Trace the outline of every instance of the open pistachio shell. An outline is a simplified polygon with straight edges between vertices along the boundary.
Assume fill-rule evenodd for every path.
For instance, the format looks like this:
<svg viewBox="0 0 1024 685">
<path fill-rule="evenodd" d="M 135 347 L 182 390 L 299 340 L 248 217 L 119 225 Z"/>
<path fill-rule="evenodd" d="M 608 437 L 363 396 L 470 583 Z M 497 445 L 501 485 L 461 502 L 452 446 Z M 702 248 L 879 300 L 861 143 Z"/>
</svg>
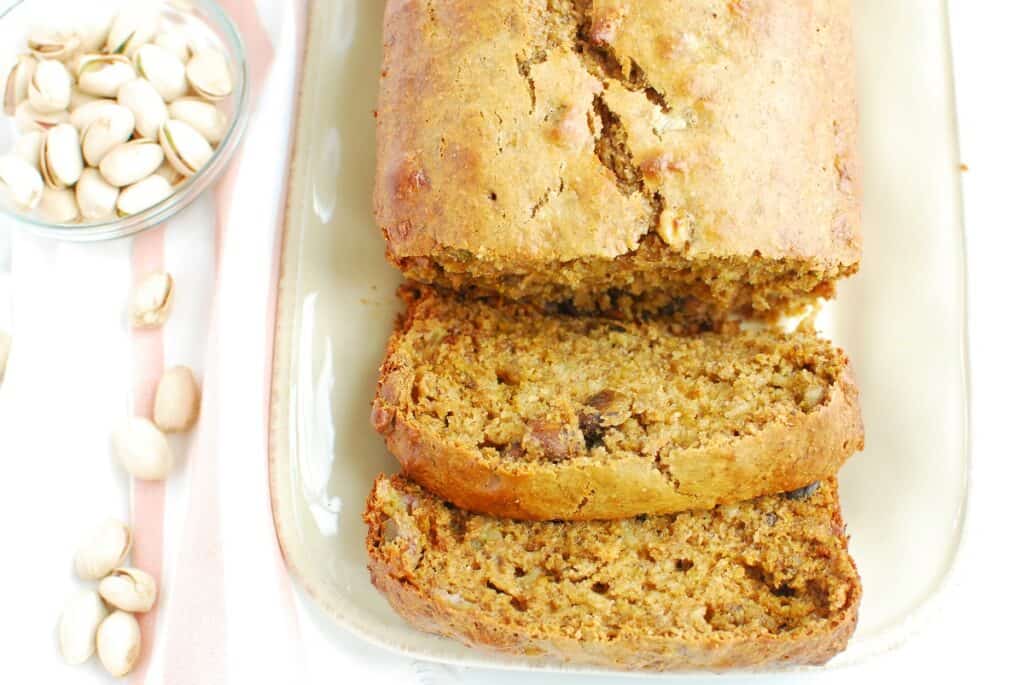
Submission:
<svg viewBox="0 0 1024 685">
<path fill-rule="evenodd" d="M 98 589 L 99 593 L 108 605 L 127 612 L 144 613 L 151 610 L 157 598 L 157 587 L 154 578 L 149 574 L 139 569 L 130 567 L 116 568 L 107 576 L 100 581 Z"/>
<path fill-rule="evenodd" d="M 100 163 L 99 170 L 107 182 L 116 187 L 122 187 L 134 184 L 153 174 L 160 166 L 164 159 L 164 155 L 160 145 L 150 140 L 144 139 L 136 139 L 116 146 L 108 153 Z"/>
<path fill-rule="evenodd" d="M 86 662 L 95 653 L 98 628 L 108 615 L 108 611 L 97 591 L 83 591 L 68 601 L 61 615 L 58 632 L 60 651 L 66 663 L 76 665 Z"/>
<path fill-rule="evenodd" d="M 167 119 L 167 108 L 165 102 L 153 85 L 148 80 L 137 78 L 123 85 L 118 92 L 117 100 L 119 104 L 131 110 L 135 117 L 135 128 L 141 137 L 149 139 L 156 139 L 160 127 Z"/>
<path fill-rule="evenodd" d="M 212 156 L 213 152 L 212 148 L 205 138 L 193 128 L 182 121 L 170 119 L 159 130 L 159 141 L 168 162 L 178 171 L 185 176 L 190 176 L 200 170 Z"/>
<path fill-rule="evenodd" d="M 74 185 L 79 179 L 84 167 L 77 130 L 69 123 L 62 123 L 47 131 L 40 148 L 40 168 L 44 181 L 50 188 L 59 189 Z"/>
<path fill-rule="evenodd" d="M 15 122 L 19 131 L 23 133 L 35 131 L 46 131 L 55 126 L 69 121 L 69 114 L 65 111 L 46 113 L 36 111 L 28 101 L 23 101 L 17 108 L 15 114 Z"/>
<path fill-rule="evenodd" d="M 69 188 L 55 189 L 44 186 L 38 210 L 40 217 L 49 222 L 57 224 L 69 224 L 75 222 L 79 215 L 79 211 L 74 190 Z"/>
<path fill-rule="evenodd" d="M 32 30 L 27 39 L 27 44 L 30 51 L 40 59 L 63 60 L 73 56 L 80 46 L 80 38 L 75 32 L 43 28 Z"/>
<path fill-rule="evenodd" d="M 72 83 L 72 77 L 62 63 L 55 60 L 44 59 L 38 62 L 28 87 L 28 99 L 35 110 L 45 113 L 58 112 L 67 109 L 70 102 Z"/>
<path fill-rule="evenodd" d="M 9 116 L 14 116 L 18 106 L 28 98 L 28 90 L 37 62 L 34 57 L 27 55 L 21 55 L 9 73 L 6 81 L 4 97 L 4 112 Z"/>
<path fill-rule="evenodd" d="M 134 64 L 137 71 L 141 76 L 150 82 L 165 101 L 170 102 L 185 95 L 188 85 L 185 75 L 185 65 L 176 56 L 161 47 L 152 44 L 148 44 L 141 47 L 134 56 Z"/>
<path fill-rule="evenodd" d="M 123 677 L 133 670 L 138 659 L 141 649 L 141 630 L 137 620 L 133 614 L 118 610 L 103 619 L 96 632 L 96 652 L 104 668 L 114 677 Z"/>
<path fill-rule="evenodd" d="M 214 104 L 199 98 L 182 98 L 171 103 L 168 108 L 170 118 L 185 122 L 197 131 L 212 145 L 218 145 L 225 135 L 228 125 L 228 116 Z"/>
<path fill-rule="evenodd" d="M 34 209 L 41 200 L 43 188 L 43 181 L 38 170 L 16 155 L 9 154 L 0 157 L 0 189 L 14 204 L 23 209 Z"/>
<path fill-rule="evenodd" d="M 204 48 L 195 52 L 186 66 L 186 73 L 188 81 L 196 93 L 207 100 L 216 101 L 224 98 L 232 93 L 232 80 L 229 66 L 227 60 L 223 54 L 217 50 L 210 48 Z"/>
<path fill-rule="evenodd" d="M 114 217 L 120 190 L 106 181 L 97 169 L 90 168 L 84 170 L 75 188 L 76 198 L 82 218 L 89 221 L 101 221 Z"/>
<path fill-rule="evenodd" d="M 160 27 L 160 8 L 159 4 L 150 0 L 137 0 L 131 4 L 123 6 L 114 19 L 107 37 L 106 46 L 106 53 L 132 55 L 142 46 L 154 38 Z"/>
<path fill-rule="evenodd" d="M 97 167 L 105 156 L 117 145 L 130 139 L 135 127 L 135 119 L 131 110 L 119 105 L 111 105 L 82 130 L 81 137 L 82 154 L 85 161 L 89 166 Z"/>
<path fill-rule="evenodd" d="M 155 174 L 122 189 L 117 202 L 117 215 L 123 217 L 138 213 L 160 202 L 172 194 L 173 190 L 171 184 L 161 176 Z"/>
<path fill-rule="evenodd" d="M 122 86 L 137 77 L 136 71 L 129 58 L 122 55 L 112 54 L 90 54 L 79 57 L 75 63 L 77 78 L 77 86 L 81 91 L 95 96 L 111 98 L 115 97 Z"/>
</svg>

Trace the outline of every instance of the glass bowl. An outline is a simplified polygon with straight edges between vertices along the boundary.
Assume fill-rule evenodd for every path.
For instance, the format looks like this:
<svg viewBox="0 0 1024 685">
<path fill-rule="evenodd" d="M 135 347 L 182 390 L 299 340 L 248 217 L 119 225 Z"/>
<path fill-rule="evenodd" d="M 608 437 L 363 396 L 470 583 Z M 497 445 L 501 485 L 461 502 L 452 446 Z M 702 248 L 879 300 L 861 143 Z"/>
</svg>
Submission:
<svg viewBox="0 0 1024 685">
<path fill-rule="evenodd" d="M 231 68 L 234 87 L 231 95 L 219 104 L 229 118 L 228 129 L 209 161 L 196 173 L 175 185 L 172 194 L 160 202 L 136 214 L 98 222 L 66 224 L 52 223 L 0 201 L 0 217 L 15 227 L 37 234 L 57 239 L 83 242 L 113 239 L 131 235 L 160 225 L 185 208 L 222 174 L 239 145 L 248 121 L 251 92 L 248 63 L 240 33 L 234 23 L 214 0 L 166 0 L 154 3 L 161 7 L 164 22 L 179 26 L 193 39 L 219 47 L 227 57 Z M 50 25 L 54 16 L 64 17 L 60 25 L 73 25 L 74 17 L 84 13 L 109 12 L 112 16 L 116 9 L 139 0 L 117 0 L 85 2 L 78 0 L 21 0 L 6 2 L 0 1 L 0 26 L 0 57 L 3 61 L 3 78 L 17 55 L 26 52 L 26 35 L 32 27 Z M 3 114 L 0 118 L 0 155 L 12 152 L 18 134 L 13 117 Z"/>
</svg>

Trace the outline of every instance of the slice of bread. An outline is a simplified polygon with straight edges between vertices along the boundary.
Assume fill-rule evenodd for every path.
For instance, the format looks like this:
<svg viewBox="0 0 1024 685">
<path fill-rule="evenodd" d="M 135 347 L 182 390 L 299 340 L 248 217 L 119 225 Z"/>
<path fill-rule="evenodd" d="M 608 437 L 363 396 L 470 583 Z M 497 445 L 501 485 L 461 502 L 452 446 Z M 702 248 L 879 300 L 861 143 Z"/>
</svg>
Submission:
<svg viewBox="0 0 1024 685">
<path fill-rule="evenodd" d="M 792 490 L 835 474 L 847 457 L 863 447 L 863 429 L 856 391 L 845 354 L 809 330 L 687 333 L 669 319 L 634 323 L 542 312 L 523 304 L 462 299 L 425 288 L 406 287 L 402 292 L 409 308 L 391 340 L 382 366 L 372 421 L 409 477 L 463 509 L 519 519 L 583 520 L 678 512 Z"/>
<path fill-rule="evenodd" d="M 372 582 L 400 615 L 419 629 L 503 652 L 620 669 L 726 669 L 824 663 L 844 648 L 856 624 L 861 588 L 854 562 L 850 559 L 834 479 L 798 491 L 702 511 L 610 521 L 564 522 L 523 522 L 466 513 L 400 476 L 380 476 L 375 483 L 364 514 Z"/>
</svg>

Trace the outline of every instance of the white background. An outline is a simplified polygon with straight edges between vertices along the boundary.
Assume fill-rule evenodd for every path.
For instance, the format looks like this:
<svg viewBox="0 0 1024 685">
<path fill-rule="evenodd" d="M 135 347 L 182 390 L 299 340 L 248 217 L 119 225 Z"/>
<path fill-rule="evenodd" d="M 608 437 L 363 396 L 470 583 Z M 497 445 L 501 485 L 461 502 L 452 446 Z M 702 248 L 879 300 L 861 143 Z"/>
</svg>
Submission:
<svg viewBox="0 0 1024 685">
<path fill-rule="evenodd" d="M 970 168 L 963 175 L 968 250 L 970 351 L 972 394 L 972 489 L 965 540 L 959 563 L 935 620 L 899 649 L 859 667 L 828 673 L 786 676 L 777 680 L 822 683 L 993 681 L 1022 682 L 1019 653 L 1024 650 L 1020 618 L 1024 610 L 1024 569 L 1021 565 L 1021 485 L 1024 481 L 1024 391 L 1020 310 L 1024 269 L 1024 84 L 1024 9 L 1012 0 L 951 0 L 950 7 L 963 162 Z M 323 639 L 316 630 L 303 630 L 309 682 L 350 682 L 357 671 L 361 682 L 377 673 L 394 682 L 446 683 L 450 673 L 444 668 L 397 663 L 390 655 L 372 647 L 352 644 L 345 650 L 358 655 L 351 672 L 338 671 L 337 646 Z M 0 607 L 0 682 L 34 683 L 35 665 L 17 656 L 22 646 L 41 640 L 49 641 L 53 635 L 26 635 L 21 628 L 25 617 L 12 615 Z M 36 546 L 49 546 L 47 540 L 34 540 L 30 532 L 40 517 L 62 520 L 75 517 L 57 502 L 46 502 L 24 520 L 0 522 L 1 540 L 33 543 L 26 549 L 5 544 L 0 559 L 5 564 L 32 564 Z M 613 682 L 620 680 L 462 671 L 457 681 L 472 683 Z M 41 458 L 30 439 L 0 454 L 6 468 L 4 478 L 17 478 L 17 460 Z M 301 602 L 304 628 L 317 621 L 306 602 Z M 24 483 L 46 500 L 46 483 Z M 48 588 L 16 588 L 16 592 L 48 594 Z M 55 477 L 61 477 L 60 462 L 55 460 Z M 75 383 L 73 375 L 60 383 Z"/>
</svg>

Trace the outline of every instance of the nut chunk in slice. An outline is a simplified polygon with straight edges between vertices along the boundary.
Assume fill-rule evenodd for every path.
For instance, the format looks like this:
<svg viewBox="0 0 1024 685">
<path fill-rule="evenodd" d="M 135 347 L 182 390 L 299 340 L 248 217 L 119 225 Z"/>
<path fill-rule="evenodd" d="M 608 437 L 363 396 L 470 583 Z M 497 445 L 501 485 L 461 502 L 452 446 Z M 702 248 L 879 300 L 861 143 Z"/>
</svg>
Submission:
<svg viewBox="0 0 1024 685">
<path fill-rule="evenodd" d="M 705 511 L 611 521 L 567 522 L 526 522 L 497 519 L 456 509 L 402 477 L 381 477 L 376 482 L 365 512 L 371 580 L 397 612 L 417 628 L 502 652 L 622 669 L 724 669 L 824 663 L 845 647 L 856 623 L 862 588 L 849 553 L 834 480 L 826 481 L 808 498 L 767 497 Z"/>
<path fill-rule="evenodd" d="M 407 476 L 464 509 L 510 518 L 580 520 L 678 512 L 793 490 L 835 474 L 844 460 L 864 445 L 857 391 L 844 353 L 809 330 L 693 333 L 670 319 L 633 323 L 541 312 L 525 304 L 464 300 L 424 288 L 404 288 L 409 309 L 392 338 L 381 371 L 372 419 Z"/>
</svg>

